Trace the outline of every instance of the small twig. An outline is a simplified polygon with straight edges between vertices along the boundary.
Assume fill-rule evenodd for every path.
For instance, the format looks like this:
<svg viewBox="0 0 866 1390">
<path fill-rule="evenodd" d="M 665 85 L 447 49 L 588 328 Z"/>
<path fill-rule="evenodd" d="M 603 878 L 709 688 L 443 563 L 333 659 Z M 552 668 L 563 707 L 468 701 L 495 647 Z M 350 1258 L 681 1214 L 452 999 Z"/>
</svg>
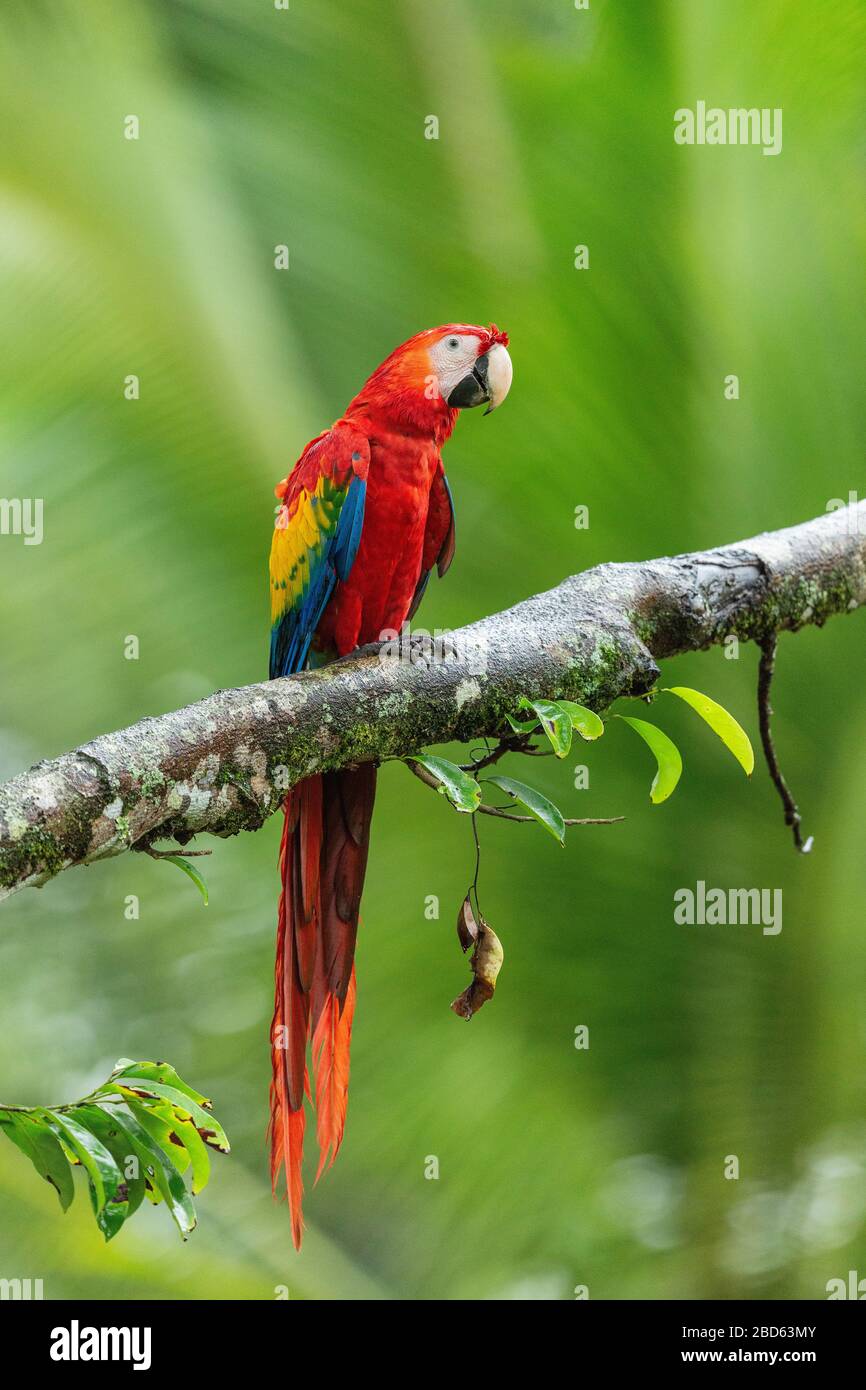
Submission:
<svg viewBox="0 0 866 1390">
<path fill-rule="evenodd" d="M 536 817 L 528 815 L 516 814 L 499 807 L 481 804 L 475 808 L 473 815 L 478 813 L 523 823 L 536 823 Z M 426 769 L 412 761 L 404 760 L 405 764 L 414 775 L 425 784 L 438 792 L 442 784 L 435 776 Z M 625 817 L 614 817 L 612 818 L 591 818 L 565 819 L 564 825 L 611 824 L 623 821 Z"/>
<path fill-rule="evenodd" d="M 533 816 L 512 813 L 502 808 L 481 804 L 476 808 L 478 813 L 489 815 L 517 822 L 530 823 L 537 823 L 537 818 Z M 589 825 L 602 825 L 618 823 L 625 820 L 624 816 L 609 818 L 564 818 L 564 826 Z"/>
<path fill-rule="evenodd" d="M 798 807 L 786 783 L 778 761 L 771 729 L 772 708 L 770 704 L 770 691 L 775 668 L 775 661 L 778 633 L 774 632 L 760 641 L 761 656 L 758 675 L 758 708 L 760 733 L 764 754 L 770 775 L 783 804 L 785 822 L 792 830 L 795 847 L 801 853 L 810 853 L 814 837 L 810 836 L 804 841 L 800 832 L 801 818 Z"/>
<path fill-rule="evenodd" d="M 474 813 L 471 818 L 475 850 L 475 864 L 473 880 L 469 893 L 474 893 L 475 901 L 475 906 L 479 916 L 482 917 L 478 892 L 478 884 L 480 871 L 481 857 L 481 850 L 476 816 Z"/>
<path fill-rule="evenodd" d="M 211 855 L 213 851 L 208 849 L 198 850 L 187 850 L 180 846 L 177 850 L 162 851 L 156 850 L 147 844 L 139 851 L 145 853 L 155 859 L 174 858 L 181 857 L 185 858 L 192 857 L 201 857 Z"/>
<path fill-rule="evenodd" d="M 530 738 L 531 734 L 514 734 L 502 738 L 491 751 L 489 747 L 485 755 L 464 765 L 460 765 L 462 771 L 473 774 L 495 763 L 509 752 L 529 752 L 529 748 L 525 746 Z"/>
</svg>

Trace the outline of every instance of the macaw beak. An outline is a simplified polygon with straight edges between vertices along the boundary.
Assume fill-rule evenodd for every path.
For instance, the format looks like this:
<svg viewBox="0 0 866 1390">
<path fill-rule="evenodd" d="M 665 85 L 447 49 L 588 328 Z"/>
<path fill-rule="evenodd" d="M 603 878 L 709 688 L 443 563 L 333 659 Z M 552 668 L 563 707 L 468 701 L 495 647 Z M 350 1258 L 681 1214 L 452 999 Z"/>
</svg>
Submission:
<svg viewBox="0 0 866 1390">
<path fill-rule="evenodd" d="M 486 415 L 495 409 L 505 398 L 510 388 L 513 372 L 511 360 L 507 348 L 496 342 L 489 350 L 478 357 L 473 368 L 452 390 L 447 399 L 448 405 L 453 408 L 464 409 L 487 403 Z"/>
</svg>

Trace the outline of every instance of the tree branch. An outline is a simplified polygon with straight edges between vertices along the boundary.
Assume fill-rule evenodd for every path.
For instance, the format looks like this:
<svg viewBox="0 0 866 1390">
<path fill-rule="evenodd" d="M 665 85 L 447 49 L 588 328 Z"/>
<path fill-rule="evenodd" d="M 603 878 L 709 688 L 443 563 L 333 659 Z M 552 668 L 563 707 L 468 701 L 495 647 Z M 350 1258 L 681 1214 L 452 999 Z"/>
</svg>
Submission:
<svg viewBox="0 0 866 1390">
<path fill-rule="evenodd" d="M 0 788 L 0 897 L 50 878 L 62 870 L 171 837 L 182 844 L 201 831 L 223 836 L 258 828 L 280 805 L 287 788 L 311 773 L 419 751 L 431 743 L 502 737 L 519 698 L 571 698 L 601 712 L 619 696 L 649 691 L 659 673 L 655 662 L 681 652 L 703 649 L 733 634 L 760 643 L 774 632 L 822 622 L 866 602 L 866 503 L 858 503 L 794 527 L 717 549 L 639 563 L 600 565 L 507 610 L 449 634 L 445 645 L 367 648 L 326 668 L 285 679 L 217 693 L 194 705 L 98 738 L 60 757 L 42 763 Z"/>
</svg>

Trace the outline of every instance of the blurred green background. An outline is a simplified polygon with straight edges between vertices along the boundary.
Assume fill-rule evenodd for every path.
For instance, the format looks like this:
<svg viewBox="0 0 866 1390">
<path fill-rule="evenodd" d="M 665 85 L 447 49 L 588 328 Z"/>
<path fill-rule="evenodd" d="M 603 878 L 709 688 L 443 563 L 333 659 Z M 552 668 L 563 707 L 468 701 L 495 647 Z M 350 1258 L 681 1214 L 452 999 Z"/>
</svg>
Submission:
<svg viewBox="0 0 866 1390">
<path fill-rule="evenodd" d="M 434 322 L 495 320 L 511 332 L 516 385 L 496 420 L 462 419 L 445 456 L 458 510 L 458 554 L 445 584 L 432 583 L 419 621 L 444 628 L 508 605 L 586 566 L 707 546 L 805 519 L 862 484 L 863 6 L 851 0 L 820 8 L 778 0 L 647 0 L 640 4 L 450 0 L 293 0 L 287 12 L 264 0 L 19 0 L 4 7 L 0 60 L 2 301 L 2 495 L 45 498 L 44 544 L 0 537 L 0 774 L 12 775 L 93 735 L 264 675 L 267 643 L 267 560 L 275 483 L 395 344 Z M 0 1091 L 11 1102 L 71 1100 L 105 1076 L 117 1056 L 166 1057 L 213 1100 L 235 1146 L 199 1202 L 200 1228 L 183 1247 L 163 1210 L 145 1210 L 105 1248 L 82 1190 L 66 1218 L 16 1149 L 0 1143 L 0 1277 L 43 1277 L 46 1297 L 271 1298 L 280 1283 L 296 1298 L 567 1299 L 584 1283 L 593 1298 L 823 1297 L 827 1279 L 866 1272 L 866 980 L 862 616 L 781 640 L 775 693 L 777 742 L 816 850 L 797 858 L 763 767 L 750 782 L 686 707 L 656 710 L 685 753 L 685 776 L 672 802 L 649 807 L 650 759 L 621 726 L 585 753 L 590 789 L 573 789 L 573 764 L 534 763 L 536 779 L 572 816 L 626 814 L 626 825 L 573 831 L 563 852 L 539 829 L 483 822 L 482 902 L 507 951 L 497 997 L 468 1028 L 447 1007 L 469 976 L 452 925 L 471 872 L 470 827 L 396 765 L 382 771 L 358 956 L 359 987 L 348 1132 L 339 1164 L 308 1198 L 304 1253 L 293 1254 L 286 1211 L 269 1197 L 265 1142 L 278 828 L 212 845 L 209 909 L 177 871 L 131 854 L 23 893 L 2 907 Z M 675 146 L 673 111 L 696 103 L 784 108 L 784 151 Z M 675 926 L 672 893 L 695 883 L 783 888 L 784 928 Z M 713 693 L 756 734 L 754 650 L 732 662 L 719 649 L 668 663 L 663 676 Z M 740 376 L 740 400 L 723 398 L 726 374 Z M 123 399 L 129 373 L 141 377 L 140 400 Z M 290 246 L 290 270 L 274 269 L 276 245 Z M 140 660 L 123 659 L 126 635 L 140 638 Z M 577 1025 L 590 1026 L 590 1050 L 574 1050 Z M 722 1177 L 729 1154 L 740 1157 L 740 1180 Z M 127 895 L 139 895 L 140 920 L 124 919 Z M 574 529 L 576 505 L 590 507 L 589 530 Z M 427 895 L 440 897 L 440 920 L 424 918 Z M 428 114 L 440 119 L 439 141 L 423 138 Z M 580 243 L 591 249 L 588 271 L 572 264 Z M 137 142 L 123 136 L 128 114 L 141 120 Z M 424 1179 L 426 1156 L 438 1156 L 439 1180 Z"/>
</svg>

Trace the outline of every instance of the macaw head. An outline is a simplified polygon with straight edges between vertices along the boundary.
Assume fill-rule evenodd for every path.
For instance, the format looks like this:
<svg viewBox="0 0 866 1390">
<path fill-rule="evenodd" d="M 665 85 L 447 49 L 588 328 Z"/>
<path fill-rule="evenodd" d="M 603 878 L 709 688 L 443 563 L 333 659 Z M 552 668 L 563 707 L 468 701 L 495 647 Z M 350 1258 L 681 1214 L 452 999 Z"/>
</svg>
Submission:
<svg viewBox="0 0 866 1390">
<path fill-rule="evenodd" d="M 512 381 L 512 363 L 507 349 L 508 335 L 493 324 L 488 328 L 454 322 L 421 332 L 393 351 L 369 379 L 349 408 L 347 415 L 375 414 L 443 440 L 450 434 L 459 410 L 486 404 L 486 415 L 498 407 L 507 395 Z"/>
<path fill-rule="evenodd" d="M 508 335 L 493 325 L 486 329 L 470 325 L 452 324 L 421 335 L 429 340 L 425 346 L 432 376 L 443 400 L 453 409 L 470 408 L 487 403 L 486 415 L 495 409 L 507 396 L 512 380 L 512 363 L 507 349 Z"/>
</svg>

